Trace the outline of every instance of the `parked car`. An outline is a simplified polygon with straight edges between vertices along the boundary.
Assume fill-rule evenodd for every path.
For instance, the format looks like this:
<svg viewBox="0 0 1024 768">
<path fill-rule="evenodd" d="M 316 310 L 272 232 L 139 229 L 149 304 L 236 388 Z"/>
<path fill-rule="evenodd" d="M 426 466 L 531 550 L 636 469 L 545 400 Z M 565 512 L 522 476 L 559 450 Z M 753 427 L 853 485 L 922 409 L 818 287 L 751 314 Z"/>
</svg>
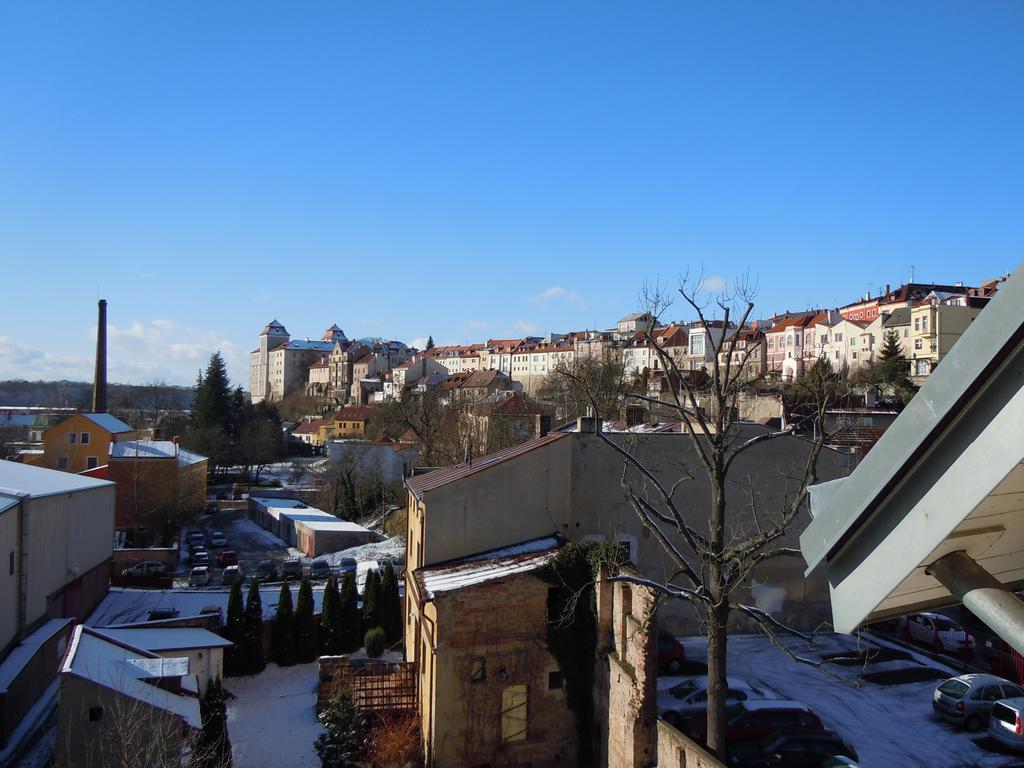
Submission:
<svg viewBox="0 0 1024 768">
<path fill-rule="evenodd" d="M 271 581 L 276 578 L 276 568 L 272 560 L 264 560 L 258 562 L 253 573 L 253 578 L 257 581 L 262 582 Z"/>
<path fill-rule="evenodd" d="M 332 568 L 328 561 L 320 559 L 313 561 L 310 566 L 310 570 L 309 575 L 311 579 L 324 579 L 329 577 L 332 573 Z"/>
<path fill-rule="evenodd" d="M 223 568 L 238 565 L 239 559 L 237 552 L 233 550 L 223 550 L 218 557 L 218 564 Z"/>
<path fill-rule="evenodd" d="M 209 585 L 211 578 L 208 566 L 196 566 L 191 569 L 189 576 L 189 586 L 195 588 Z"/>
<path fill-rule="evenodd" d="M 818 715 L 803 703 L 790 700 L 762 699 L 753 699 L 740 702 L 728 711 L 726 729 L 726 741 L 730 744 L 743 743 L 761 739 L 775 733 L 787 733 L 809 731 L 825 731 L 824 725 Z M 707 721 L 706 714 L 691 717 L 685 728 L 690 736 L 699 742 L 705 743 L 707 734 Z"/>
<path fill-rule="evenodd" d="M 1024 689 L 1004 679 L 989 674 L 966 674 L 953 678 L 947 679 L 937 686 L 933 694 L 932 704 L 934 713 L 944 719 L 961 725 L 971 732 L 979 730 L 987 723 L 995 702 L 1004 699 L 1024 696 Z"/>
<path fill-rule="evenodd" d="M 1024 751 L 1024 698 L 1016 697 L 995 702 L 992 708 L 988 731 L 989 736 L 1004 745 L 1016 751 Z"/>
<path fill-rule="evenodd" d="M 742 768 L 819 768 L 824 761 L 837 757 L 845 757 L 855 762 L 859 759 L 855 749 L 837 734 L 830 731 L 787 733 L 770 735 L 759 740 L 729 746 L 729 764 Z"/>
<path fill-rule="evenodd" d="M 357 570 L 357 561 L 353 558 L 340 558 L 337 568 L 338 575 L 343 577 L 346 573 L 351 572 L 355 573 Z"/>
<path fill-rule="evenodd" d="M 144 561 L 122 571 L 121 575 L 127 577 L 158 576 L 167 575 L 168 569 L 165 563 L 158 561 Z"/>
<path fill-rule="evenodd" d="M 198 549 L 191 554 L 191 561 L 193 566 L 210 566 L 210 558 L 208 552 L 204 549 Z"/>
<path fill-rule="evenodd" d="M 685 649 L 680 642 L 673 636 L 665 632 L 659 632 L 657 649 L 659 674 L 680 674 L 686 661 Z"/>
<path fill-rule="evenodd" d="M 681 730 L 685 730 L 684 724 L 692 717 L 706 714 L 708 691 L 708 676 L 696 676 L 688 678 L 666 690 L 658 693 L 658 712 L 668 723 Z M 727 706 L 751 699 L 762 699 L 767 698 L 766 692 L 748 684 L 744 681 L 736 678 L 727 678 L 728 689 L 726 702 Z"/>
<path fill-rule="evenodd" d="M 281 566 L 281 577 L 286 580 L 293 579 L 301 579 L 302 575 L 302 564 L 300 559 L 296 557 L 284 560 Z"/>
<path fill-rule="evenodd" d="M 994 674 L 1005 678 L 1015 683 L 1024 683 L 1024 657 L 998 636 L 994 636 L 985 641 L 980 650 L 984 665 Z"/>
<path fill-rule="evenodd" d="M 975 645 L 974 637 L 957 622 L 941 614 L 929 613 L 915 613 L 901 618 L 901 631 L 905 639 L 920 643 L 935 651 L 967 656 L 972 655 Z"/>
<path fill-rule="evenodd" d="M 227 539 L 224 533 L 219 531 L 216 531 L 211 534 L 210 541 L 211 546 L 215 548 L 222 548 L 227 546 Z"/>
<path fill-rule="evenodd" d="M 238 583 L 242 583 L 244 579 L 244 575 L 240 566 L 238 565 L 231 565 L 223 569 L 222 576 L 222 585 L 232 585 L 237 581 Z"/>
</svg>

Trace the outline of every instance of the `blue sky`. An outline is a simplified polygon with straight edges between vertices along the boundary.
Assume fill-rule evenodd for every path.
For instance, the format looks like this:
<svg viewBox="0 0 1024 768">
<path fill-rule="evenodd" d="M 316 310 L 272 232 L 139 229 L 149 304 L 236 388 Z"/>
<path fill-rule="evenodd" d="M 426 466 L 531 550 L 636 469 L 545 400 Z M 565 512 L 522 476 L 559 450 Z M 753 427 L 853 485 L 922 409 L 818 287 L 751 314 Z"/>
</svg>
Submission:
<svg viewBox="0 0 1024 768">
<path fill-rule="evenodd" d="M 318 336 L 335 321 L 349 334 L 459 342 L 608 325 L 635 308 L 645 278 L 674 282 L 681 271 L 703 264 L 706 274 L 726 283 L 748 270 L 759 280 L 758 314 L 838 303 L 910 278 L 974 282 L 1015 269 L 1024 251 L 1024 7 L 1019 2 L 779 3 L 108 3 L 0 5 L 0 244 L 6 309 L 0 336 L 0 378 L 90 378 L 96 298 L 109 299 L 112 381 L 190 383 L 213 350 L 222 349 L 235 379 L 246 384 L 247 356 L 264 324 L 276 317 L 296 336 Z M 690 317 L 679 305 L 668 315 Z"/>
</svg>

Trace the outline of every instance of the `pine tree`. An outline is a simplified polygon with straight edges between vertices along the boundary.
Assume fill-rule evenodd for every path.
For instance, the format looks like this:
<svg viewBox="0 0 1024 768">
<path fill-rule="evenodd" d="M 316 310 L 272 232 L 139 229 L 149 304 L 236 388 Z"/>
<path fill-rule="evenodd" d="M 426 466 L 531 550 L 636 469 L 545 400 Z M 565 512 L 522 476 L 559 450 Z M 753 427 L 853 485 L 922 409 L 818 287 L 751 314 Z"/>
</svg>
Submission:
<svg viewBox="0 0 1024 768">
<path fill-rule="evenodd" d="M 363 592 L 363 607 L 362 614 L 363 626 L 367 630 L 381 625 L 380 582 L 380 576 L 377 568 L 367 571 Z"/>
<path fill-rule="evenodd" d="M 403 630 L 401 603 L 397 577 L 393 565 L 389 562 L 385 569 L 381 583 L 380 596 L 381 610 L 380 608 L 381 625 L 384 630 L 387 644 L 391 645 L 401 639 Z"/>
<path fill-rule="evenodd" d="M 194 427 L 203 429 L 217 427 L 228 430 L 231 416 L 231 395 L 225 362 L 218 351 L 211 356 L 205 374 L 198 383 L 192 413 Z"/>
<path fill-rule="evenodd" d="M 362 622 L 358 603 L 359 599 L 354 571 L 348 571 L 343 578 L 340 594 L 339 622 L 341 630 L 341 652 L 348 653 L 358 650 L 362 641 Z"/>
<path fill-rule="evenodd" d="M 220 679 L 210 679 L 205 694 L 200 701 L 202 727 L 193 754 L 192 768 L 231 768 L 232 764 L 231 746 L 226 723 L 226 705 Z"/>
<path fill-rule="evenodd" d="M 312 588 L 308 579 L 303 579 L 299 590 L 294 619 L 294 643 L 296 660 L 300 663 L 307 663 L 317 659 L 316 625 Z"/>
<path fill-rule="evenodd" d="M 246 673 L 246 665 L 247 661 L 242 643 L 243 639 L 244 607 L 240 581 L 235 580 L 231 588 L 227 608 L 226 624 L 223 631 L 224 637 L 235 645 L 225 649 L 224 660 L 224 668 L 225 676 L 238 676 Z"/>
<path fill-rule="evenodd" d="M 365 758 L 366 737 L 367 729 L 364 717 L 348 692 L 343 690 L 333 697 L 327 707 L 319 717 L 326 731 L 316 738 L 315 747 L 317 754 L 321 761 L 322 768 L 353 768 L 362 762 Z"/>
<path fill-rule="evenodd" d="M 435 346 L 435 344 L 431 334 L 427 340 L 425 350 L 432 350 Z"/>
<path fill-rule="evenodd" d="M 295 662 L 294 627 L 294 614 L 292 598 L 288 582 L 282 584 L 272 629 L 271 642 L 271 654 L 274 662 L 281 666 L 293 666 Z"/>
<path fill-rule="evenodd" d="M 903 352 L 898 333 L 895 328 L 890 328 L 884 333 L 878 359 L 874 366 L 874 378 L 878 384 L 890 386 L 898 397 L 904 401 L 908 401 L 913 395 L 917 388 L 909 378 L 910 363 Z"/>
<path fill-rule="evenodd" d="M 263 649 L 263 616 L 262 603 L 257 581 L 252 581 L 248 592 L 243 621 L 243 634 L 242 645 L 246 663 L 245 674 L 257 674 L 263 671 L 266 665 Z"/>
<path fill-rule="evenodd" d="M 323 596 L 318 635 L 319 646 L 321 655 L 337 655 L 343 652 L 340 643 L 340 598 L 335 578 L 332 574 L 327 581 Z"/>
</svg>

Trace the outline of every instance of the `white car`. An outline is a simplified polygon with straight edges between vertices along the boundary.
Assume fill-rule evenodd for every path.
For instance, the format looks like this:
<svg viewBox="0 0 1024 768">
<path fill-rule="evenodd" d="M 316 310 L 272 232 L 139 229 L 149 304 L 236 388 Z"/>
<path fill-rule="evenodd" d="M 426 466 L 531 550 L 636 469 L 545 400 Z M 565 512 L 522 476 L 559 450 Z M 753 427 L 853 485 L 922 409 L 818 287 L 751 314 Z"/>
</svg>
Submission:
<svg viewBox="0 0 1024 768">
<path fill-rule="evenodd" d="M 975 639 L 967 630 L 954 620 L 944 615 L 933 613 L 915 613 L 900 618 L 900 630 L 905 639 L 927 646 L 934 651 L 969 656 L 974 652 Z"/>
<path fill-rule="evenodd" d="M 192 568 L 189 575 L 189 587 L 203 587 L 208 586 L 211 580 L 211 575 L 207 566 L 198 566 Z"/>
<path fill-rule="evenodd" d="M 211 546 L 215 548 L 223 548 L 227 546 L 227 540 L 225 534 L 219 531 L 216 531 L 211 534 L 210 541 Z"/>
</svg>

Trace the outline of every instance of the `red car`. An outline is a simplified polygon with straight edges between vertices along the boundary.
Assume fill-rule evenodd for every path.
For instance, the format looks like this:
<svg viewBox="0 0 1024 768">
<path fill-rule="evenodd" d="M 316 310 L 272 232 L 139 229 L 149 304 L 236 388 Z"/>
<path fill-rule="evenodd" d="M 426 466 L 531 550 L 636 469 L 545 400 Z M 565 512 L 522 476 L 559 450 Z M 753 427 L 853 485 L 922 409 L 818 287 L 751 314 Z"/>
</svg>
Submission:
<svg viewBox="0 0 1024 768">
<path fill-rule="evenodd" d="M 727 713 L 726 740 L 730 745 L 757 740 L 777 732 L 790 732 L 823 731 L 824 726 L 821 720 L 812 710 L 802 703 L 788 700 L 759 699 L 751 699 L 739 703 Z M 691 737 L 701 743 L 706 741 L 707 720 L 706 715 L 692 718 L 688 723 L 686 729 Z"/>
<path fill-rule="evenodd" d="M 238 564 L 239 560 L 237 552 L 233 550 L 225 550 L 218 556 L 218 563 L 221 567 L 225 567 Z"/>
<path fill-rule="evenodd" d="M 665 632 L 658 632 L 658 669 L 660 674 L 680 674 L 686 661 L 685 649 L 680 642 L 673 636 Z"/>
</svg>

